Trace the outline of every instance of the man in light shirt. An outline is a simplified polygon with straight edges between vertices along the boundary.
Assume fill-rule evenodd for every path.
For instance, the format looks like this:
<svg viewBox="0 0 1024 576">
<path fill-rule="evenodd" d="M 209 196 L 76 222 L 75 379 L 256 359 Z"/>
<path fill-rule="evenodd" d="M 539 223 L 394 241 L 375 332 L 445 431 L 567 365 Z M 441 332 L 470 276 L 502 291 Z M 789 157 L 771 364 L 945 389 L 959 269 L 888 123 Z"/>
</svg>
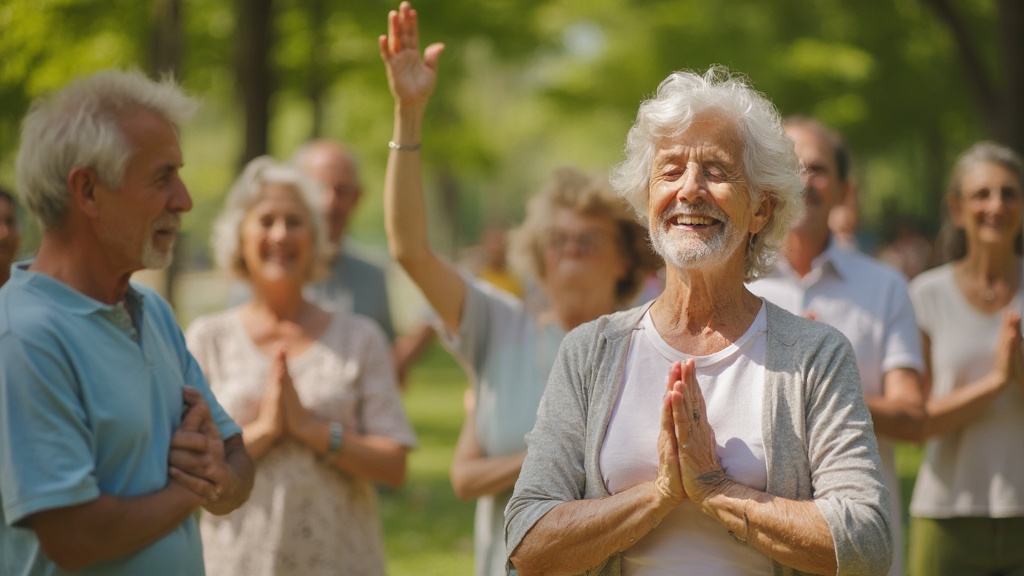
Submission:
<svg viewBox="0 0 1024 576">
<path fill-rule="evenodd" d="M 811 119 L 795 117 L 786 120 L 785 129 L 803 166 L 805 215 L 793 224 L 772 272 L 749 285 L 750 290 L 789 311 L 824 322 L 840 330 L 853 344 L 865 396 L 878 438 L 884 478 L 891 493 L 894 543 L 894 558 L 889 575 L 903 574 L 903 550 L 898 477 L 895 469 L 894 440 L 919 441 L 925 415 L 920 338 L 905 281 L 899 272 L 861 253 L 841 248 L 830 233 L 828 222 L 831 209 L 840 204 L 850 189 L 849 156 L 841 139 L 826 127 Z"/>
</svg>

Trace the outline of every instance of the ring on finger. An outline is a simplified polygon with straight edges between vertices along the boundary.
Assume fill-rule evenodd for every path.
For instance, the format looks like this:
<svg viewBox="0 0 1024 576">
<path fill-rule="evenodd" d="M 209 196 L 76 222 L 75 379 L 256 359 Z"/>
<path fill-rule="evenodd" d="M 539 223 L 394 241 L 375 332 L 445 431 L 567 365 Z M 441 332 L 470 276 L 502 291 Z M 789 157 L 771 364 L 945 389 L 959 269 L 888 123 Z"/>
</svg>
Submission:
<svg viewBox="0 0 1024 576">
<path fill-rule="evenodd" d="M 694 422 L 695 423 L 699 423 L 700 419 L 700 415 L 699 411 L 695 410 L 693 410 L 691 415 Z"/>
</svg>

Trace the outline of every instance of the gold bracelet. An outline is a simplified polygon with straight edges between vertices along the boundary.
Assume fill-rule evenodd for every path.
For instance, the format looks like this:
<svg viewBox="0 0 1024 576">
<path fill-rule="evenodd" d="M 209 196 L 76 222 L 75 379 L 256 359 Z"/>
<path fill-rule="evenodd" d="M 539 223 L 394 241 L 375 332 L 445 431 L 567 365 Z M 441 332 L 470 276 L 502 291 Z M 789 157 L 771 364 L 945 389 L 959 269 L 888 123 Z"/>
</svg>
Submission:
<svg viewBox="0 0 1024 576">
<path fill-rule="evenodd" d="M 418 151 L 422 145 L 418 143 L 413 145 L 405 145 L 399 144 L 393 141 L 389 141 L 388 145 L 390 149 L 398 151 Z"/>
</svg>

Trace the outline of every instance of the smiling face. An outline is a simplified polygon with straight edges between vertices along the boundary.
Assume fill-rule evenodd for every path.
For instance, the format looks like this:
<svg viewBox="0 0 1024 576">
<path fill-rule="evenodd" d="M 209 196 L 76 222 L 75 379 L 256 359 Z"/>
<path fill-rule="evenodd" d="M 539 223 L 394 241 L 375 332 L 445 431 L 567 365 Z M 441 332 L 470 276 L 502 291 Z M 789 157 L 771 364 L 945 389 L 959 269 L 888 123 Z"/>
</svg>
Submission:
<svg viewBox="0 0 1024 576">
<path fill-rule="evenodd" d="M 1012 245 L 1021 229 L 1022 221 L 1022 194 L 1020 178 L 1012 171 L 997 163 L 979 162 L 966 169 L 960 181 L 960 194 L 950 197 L 950 210 L 954 223 L 965 231 L 968 245 L 986 244 L 990 245 L 1003 244 L 1012 250 Z"/>
<path fill-rule="evenodd" d="M 287 281 L 301 285 L 307 281 L 312 271 L 313 243 L 313 234 L 310 220 L 311 216 L 294 188 L 285 185 L 264 184 L 259 201 L 249 210 L 241 225 L 240 233 L 242 258 L 250 280 L 255 284 L 277 281 Z"/>
<path fill-rule="evenodd" d="M 135 111 L 127 114 L 118 121 L 132 152 L 119 187 L 112 188 L 101 182 L 97 182 L 95 192 L 97 203 L 98 235 L 109 250 L 108 256 L 117 266 L 132 270 L 166 267 L 172 261 L 174 244 L 181 221 L 181 213 L 191 210 L 192 200 L 179 175 L 182 159 L 176 131 L 169 122 L 147 111 Z"/>
<path fill-rule="evenodd" d="M 742 162 L 743 144 L 734 122 L 718 112 L 707 112 L 695 118 L 687 130 L 678 136 L 664 138 L 659 141 L 652 169 L 649 200 L 649 227 L 653 247 L 665 260 L 667 264 L 680 269 L 690 269 L 718 266 L 726 262 L 737 263 L 742 271 L 747 235 L 760 231 L 767 219 L 766 209 L 753 206 Z"/>
<path fill-rule="evenodd" d="M 567 208 L 558 208 L 555 213 L 550 226 L 541 238 L 544 268 L 542 281 L 549 295 L 563 293 L 572 294 L 579 290 L 594 290 L 607 291 L 614 294 L 616 283 L 625 275 L 627 268 L 621 246 L 620 232 L 615 221 L 611 218 L 582 214 Z"/>
</svg>

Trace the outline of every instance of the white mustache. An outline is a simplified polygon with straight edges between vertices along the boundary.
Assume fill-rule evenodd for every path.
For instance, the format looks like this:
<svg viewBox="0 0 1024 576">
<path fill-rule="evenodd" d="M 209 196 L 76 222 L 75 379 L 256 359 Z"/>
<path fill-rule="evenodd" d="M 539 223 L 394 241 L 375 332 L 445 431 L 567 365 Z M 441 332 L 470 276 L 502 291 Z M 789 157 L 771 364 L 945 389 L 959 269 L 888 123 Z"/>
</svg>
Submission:
<svg viewBox="0 0 1024 576">
<path fill-rule="evenodd" d="M 176 233 L 180 230 L 181 224 L 181 219 L 180 215 L 172 213 L 163 213 L 154 223 L 152 228 L 154 231 L 161 230 L 168 230 Z"/>
<path fill-rule="evenodd" d="M 719 208 L 710 204 L 706 204 L 698 208 L 693 208 L 688 205 L 681 205 L 661 214 L 658 221 L 663 224 L 674 218 L 681 216 L 698 216 L 709 217 L 722 222 L 729 222 L 729 217 Z"/>
</svg>

